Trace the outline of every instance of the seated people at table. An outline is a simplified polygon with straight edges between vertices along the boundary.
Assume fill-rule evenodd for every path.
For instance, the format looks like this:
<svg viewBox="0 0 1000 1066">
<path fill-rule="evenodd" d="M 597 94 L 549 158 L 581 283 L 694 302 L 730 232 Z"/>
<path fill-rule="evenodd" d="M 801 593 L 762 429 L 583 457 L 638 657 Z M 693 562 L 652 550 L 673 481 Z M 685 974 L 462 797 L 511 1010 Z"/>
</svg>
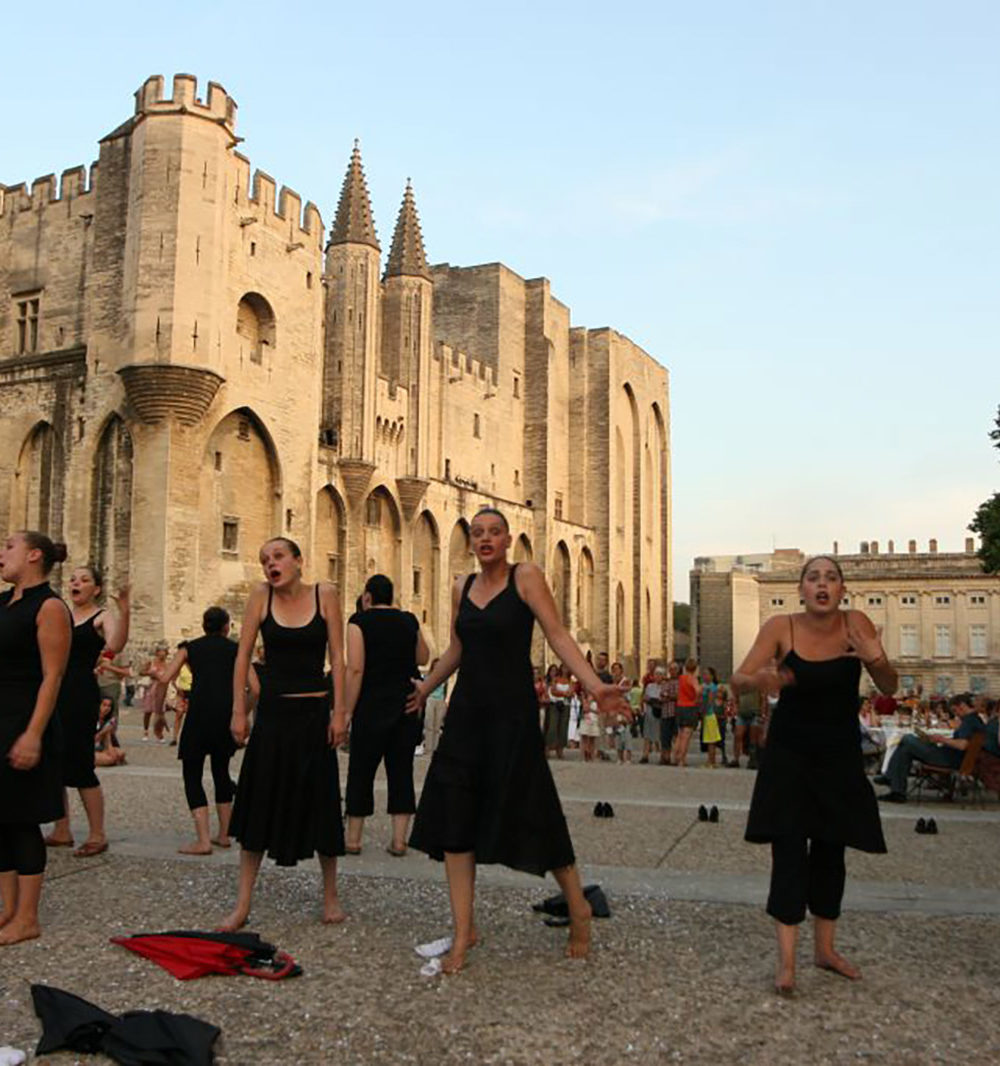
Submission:
<svg viewBox="0 0 1000 1066">
<path fill-rule="evenodd" d="M 916 759 L 929 765 L 957 769 L 961 764 L 964 752 L 971 737 L 984 729 L 984 721 L 972 708 L 970 695 L 964 694 L 953 697 L 949 705 L 951 711 L 959 720 L 951 737 L 936 738 L 933 742 L 922 740 L 914 734 L 905 735 L 900 741 L 888 764 L 885 773 L 875 778 L 875 783 L 887 785 L 891 790 L 878 798 L 884 802 L 905 803 L 907 782 L 912 762 Z"/>
</svg>

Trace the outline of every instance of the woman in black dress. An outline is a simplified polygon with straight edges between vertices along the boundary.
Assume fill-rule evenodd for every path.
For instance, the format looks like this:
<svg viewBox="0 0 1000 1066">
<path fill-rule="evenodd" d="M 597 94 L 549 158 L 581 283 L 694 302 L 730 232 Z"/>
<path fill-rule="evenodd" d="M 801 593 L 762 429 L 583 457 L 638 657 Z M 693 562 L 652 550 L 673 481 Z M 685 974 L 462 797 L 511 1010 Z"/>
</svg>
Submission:
<svg viewBox="0 0 1000 1066">
<path fill-rule="evenodd" d="M 161 676 L 167 685 L 178 676 L 185 662 L 191 671 L 192 682 L 184 724 L 178 747 L 178 757 L 181 761 L 186 799 L 195 824 L 197 841 L 178 849 L 181 854 L 210 855 L 214 846 L 230 848 L 229 829 L 234 789 L 228 766 L 236 747 L 230 728 L 233 708 L 233 678 L 238 646 L 229 639 L 230 617 L 225 609 L 213 605 L 203 613 L 203 637 L 183 643 Z M 211 838 L 208 802 L 202 782 L 205 757 L 210 760 L 219 828 L 217 837 Z"/>
<path fill-rule="evenodd" d="M 413 775 L 414 752 L 420 738 L 420 716 L 405 712 L 418 664 L 425 664 L 430 655 L 416 616 L 393 607 L 393 583 L 387 576 L 378 573 L 368 578 L 362 598 L 364 610 L 351 616 L 348 623 L 345 710 L 350 730 L 350 751 L 345 803 L 348 822 L 346 848 L 348 854 L 360 854 L 364 820 L 374 812 L 374 779 L 378 766 L 384 759 L 388 790 L 387 810 L 392 820 L 392 838 L 387 850 L 395 857 L 404 856 L 410 820 L 416 808 Z"/>
<path fill-rule="evenodd" d="M 69 812 L 69 788 L 77 788 L 88 820 L 88 837 L 74 853 L 75 857 L 91 857 L 105 852 L 108 847 L 104 823 L 104 797 L 95 770 L 95 741 L 101 696 L 96 670 L 104 648 L 116 655 L 124 648 L 128 638 L 130 619 L 130 600 L 128 588 L 123 588 L 112 598 L 117 607 L 117 615 L 98 605 L 103 583 L 100 572 L 93 565 L 74 568 L 69 584 L 73 628 L 69 660 L 57 703 L 56 713 L 61 731 L 64 796 L 64 813 L 45 840 L 47 847 L 73 846 Z"/>
<path fill-rule="evenodd" d="M 275 538 L 264 545 L 259 555 L 267 582 L 253 590 L 247 602 L 234 672 L 231 730 L 234 740 L 241 745 L 249 741 L 239 777 L 230 828 L 232 836 L 242 844 L 237 905 L 219 928 L 231 932 L 246 924 L 259 865 L 265 851 L 280 865 L 290 866 L 318 852 L 324 883 L 323 922 L 338 923 L 345 917 L 337 895 L 337 856 L 345 854 L 336 745 L 344 742 L 342 614 L 333 586 L 303 583 L 301 551 L 288 538 Z M 251 734 L 247 714 L 248 673 L 258 631 L 262 637 L 267 667 L 260 677 L 261 691 Z M 323 671 L 329 653 L 334 705 L 339 709 L 337 730 L 332 719 L 330 682 Z"/>
<path fill-rule="evenodd" d="M 845 583 L 838 562 L 824 555 L 807 561 L 799 578 L 804 611 L 772 617 L 764 624 L 743 664 L 730 680 L 736 693 L 754 689 L 766 695 L 780 692 L 751 802 L 745 838 L 751 842 L 772 844 L 772 875 L 767 911 L 776 921 L 779 959 L 775 986 L 780 995 L 793 993 L 798 926 L 808 910 L 814 915 L 815 965 L 855 980 L 861 973 L 836 951 L 833 941 L 845 883 L 844 851 L 847 846 L 874 853 L 886 852 L 875 795 L 864 773 L 857 710 L 862 664 L 882 692 L 893 693 L 898 680 L 871 621 L 862 612 L 840 609 Z"/>
<path fill-rule="evenodd" d="M 45 580 L 54 565 L 66 558 L 65 545 L 55 545 L 46 535 L 31 531 L 16 533 L 6 539 L 0 551 L 0 579 L 14 587 L 0 594 L 0 899 L 0 945 L 8 945 L 39 936 L 38 910 L 47 853 L 39 824 L 60 818 L 63 810 L 61 770 L 55 747 L 53 714 L 71 643 L 71 622 L 68 609 Z"/>
<path fill-rule="evenodd" d="M 418 711 L 430 692 L 457 669 L 459 673 L 438 746 L 427 774 L 409 844 L 446 863 L 454 927 L 453 947 L 442 965 L 446 974 L 461 970 L 467 950 L 477 942 L 473 911 L 476 863 L 497 863 L 542 876 L 551 869 L 566 898 L 571 922 L 567 955 L 583 958 L 589 951 L 591 911 L 582 891 L 568 830 L 544 751 L 530 655 L 534 621 L 538 620 L 554 652 L 595 697 L 602 713 L 631 715 L 619 687 L 601 682 L 563 625 L 541 570 L 532 563 L 510 565 L 506 557 L 512 541 L 505 517 L 490 507 L 475 514 L 470 527 L 472 547 L 482 569 L 456 581 L 453 591 L 451 643 L 427 678 L 415 685 L 410 707 Z"/>
</svg>

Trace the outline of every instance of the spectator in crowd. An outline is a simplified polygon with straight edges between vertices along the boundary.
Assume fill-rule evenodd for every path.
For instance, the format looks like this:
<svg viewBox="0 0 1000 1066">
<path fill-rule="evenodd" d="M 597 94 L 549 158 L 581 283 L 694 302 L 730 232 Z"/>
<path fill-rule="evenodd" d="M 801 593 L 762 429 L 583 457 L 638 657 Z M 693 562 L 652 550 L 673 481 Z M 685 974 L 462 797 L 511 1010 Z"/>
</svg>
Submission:
<svg viewBox="0 0 1000 1066">
<path fill-rule="evenodd" d="M 447 708 L 447 681 L 438 685 L 429 695 L 425 705 L 424 726 L 424 742 L 423 746 L 426 754 L 431 757 L 436 749 Z M 430 664 L 429 671 L 433 670 L 438 661 L 435 657 Z"/>
<path fill-rule="evenodd" d="M 678 682 L 680 674 L 680 665 L 676 662 L 671 662 L 669 666 L 667 676 L 662 685 L 660 728 L 660 765 L 671 765 L 671 753 L 676 735 L 677 725 L 676 713 L 677 715 Z"/>
<path fill-rule="evenodd" d="M 701 686 L 697 676 L 698 664 L 696 659 L 690 658 L 685 662 L 684 671 L 679 678 L 676 716 L 677 732 L 671 756 L 672 764 L 686 767 L 688 751 L 692 734 L 699 721 L 699 703 Z"/>
<path fill-rule="evenodd" d="M 97 729 L 94 740 L 95 757 L 95 767 L 109 767 L 126 764 L 126 753 L 120 745 L 117 735 L 118 717 L 113 701 L 105 696 L 100 703 Z"/>
<path fill-rule="evenodd" d="M 654 748 L 661 743 L 661 725 L 663 710 L 663 690 L 666 672 L 662 666 L 654 666 L 652 672 L 646 675 L 647 679 L 642 692 L 642 746 L 641 763 L 648 763 Z"/>
<path fill-rule="evenodd" d="M 975 734 L 984 730 L 986 722 L 972 709 L 972 697 L 968 694 L 954 696 L 950 702 L 950 709 L 958 721 L 951 737 L 928 739 L 909 734 L 903 736 L 890 759 L 885 773 L 875 777 L 875 783 L 888 786 L 890 791 L 878 797 L 881 801 L 893 803 L 906 803 L 907 781 L 913 761 L 918 760 L 932 766 L 957 768 L 961 765 L 964 753 L 969 741 Z"/>
</svg>

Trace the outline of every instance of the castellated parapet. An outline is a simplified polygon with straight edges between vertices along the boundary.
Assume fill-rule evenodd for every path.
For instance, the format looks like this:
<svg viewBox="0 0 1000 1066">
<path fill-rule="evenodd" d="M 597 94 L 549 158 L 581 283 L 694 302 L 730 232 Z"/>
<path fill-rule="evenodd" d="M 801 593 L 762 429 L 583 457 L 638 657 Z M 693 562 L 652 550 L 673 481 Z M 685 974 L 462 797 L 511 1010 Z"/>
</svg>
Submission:
<svg viewBox="0 0 1000 1066">
<path fill-rule="evenodd" d="M 70 544 L 70 564 L 91 561 L 134 590 L 133 648 L 195 635 L 205 606 L 219 602 L 238 618 L 259 572 L 258 549 L 267 538 L 287 534 L 302 545 L 309 577 L 333 582 L 346 608 L 373 571 L 391 576 L 400 605 L 416 613 L 435 652 L 448 642 L 452 583 L 473 567 L 467 520 L 484 504 L 501 507 L 510 522 L 513 559 L 543 566 L 563 619 L 581 644 L 622 659 L 630 671 L 671 650 L 668 378 L 666 370 L 621 333 L 576 327 L 546 278 L 525 279 L 501 263 L 429 266 L 413 186 L 406 181 L 389 250 L 381 250 L 358 144 L 343 176 L 331 174 L 323 190 L 329 234 L 317 206 L 257 168 L 238 150 L 237 105 L 221 85 L 180 74 L 150 77 L 138 88 L 132 113 L 99 140 L 99 162 L 0 190 L 0 527 L 42 529 Z"/>
</svg>

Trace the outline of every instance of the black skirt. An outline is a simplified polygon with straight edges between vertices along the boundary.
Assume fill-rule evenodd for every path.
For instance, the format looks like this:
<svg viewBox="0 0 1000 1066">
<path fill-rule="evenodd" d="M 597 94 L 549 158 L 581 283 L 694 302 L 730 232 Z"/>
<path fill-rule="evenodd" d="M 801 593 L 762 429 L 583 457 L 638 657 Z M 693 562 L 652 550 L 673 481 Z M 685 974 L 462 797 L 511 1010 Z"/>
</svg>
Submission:
<svg viewBox="0 0 1000 1066">
<path fill-rule="evenodd" d="M 337 755 L 327 741 L 330 706 L 329 697 L 287 697 L 265 692 L 261 698 L 240 773 L 231 821 L 231 832 L 245 850 L 265 853 L 279 865 L 291 866 L 314 855 L 337 856 L 345 854 Z"/>
<path fill-rule="evenodd" d="M 69 669 L 61 687 L 55 714 L 58 718 L 62 734 L 62 782 L 66 787 L 83 789 L 98 787 L 99 781 L 95 772 L 95 737 L 101 699 L 101 693 L 93 670 L 81 671 Z"/>
<path fill-rule="evenodd" d="M 38 689 L 33 685 L 8 685 L 0 698 L 0 824 L 40 824 L 54 821 L 62 817 L 64 812 L 61 752 L 61 730 L 54 714 L 43 736 L 40 762 L 30 770 L 15 770 L 7 760 L 10 749 L 26 728 L 34 710 Z"/>
</svg>

